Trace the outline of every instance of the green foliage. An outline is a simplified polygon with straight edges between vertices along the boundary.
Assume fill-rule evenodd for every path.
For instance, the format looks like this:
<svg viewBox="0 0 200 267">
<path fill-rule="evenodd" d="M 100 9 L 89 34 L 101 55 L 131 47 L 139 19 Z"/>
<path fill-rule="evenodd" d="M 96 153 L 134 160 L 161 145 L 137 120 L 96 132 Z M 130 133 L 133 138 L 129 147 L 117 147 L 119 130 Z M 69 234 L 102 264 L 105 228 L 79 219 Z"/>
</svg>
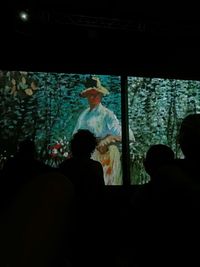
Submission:
<svg viewBox="0 0 200 267">
<path fill-rule="evenodd" d="M 9 155 L 14 153 L 16 149 L 17 143 L 27 137 L 32 137 L 34 134 L 35 113 L 37 100 L 36 101 L 37 89 L 37 85 L 35 81 L 25 72 L 20 72 L 0 71 L 0 110 L 1 114 L 0 121 L 0 136 L 1 144 L 0 153 L 5 158 Z"/>
<path fill-rule="evenodd" d="M 7 71 L 0 71 L 0 138 L 1 142 L 0 153 L 0 167 L 8 156 L 15 152 L 18 142 L 28 137 L 32 138 L 35 141 L 39 158 L 51 165 L 56 166 L 66 157 L 69 150 L 69 144 L 75 125 L 80 114 L 88 105 L 87 99 L 79 97 L 79 93 L 84 89 L 84 80 L 91 75 L 75 74 L 32 72 Z M 178 131 L 182 120 L 187 114 L 200 112 L 200 81 L 191 81 L 167 79 L 151 78 L 132 77 L 128 79 L 128 109 L 129 127 L 133 132 L 135 136 L 136 142 L 130 143 L 131 171 L 132 184 L 145 183 L 149 178 L 144 171 L 143 166 L 143 160 L 150 145 L 160 143 L 169 145 L 174 151 L 177 157 L 183 156 L 176 141 Z M 120 122 L 122 117 L 121 110 L 121 85 L 119 76 L 99 75 L 102 85 L 109 90 L 110 94 L 102 99 L 102 103 L 116 114 Z"/>
<path fill-rule="evenodd" d="M 146 176 L 143 166 L 143 160 L 147 151 L 151 145 L 160 143 L 170 146 L 178 158 L 182 155 L 177 143 L 177 136 L 181 121 L 187 114 L 200 112 L 200 81 L 190 81 L 153 78 L 130 77 L 128 80 L 128 108 L 129 126 L 134 133 L 136 141 L 135 143 L 130 143 L 131 167 L 131 180 L 133 184 L 143 183 L 145 180 L 148 181 L 149 177 Z"/>
<path fill-rule="evenodd" d="M 2 161 L 11 154 L 15 153 L 18 142 L 28 137 L 32 138 L 35 142 L 39 158 L 45 162 L 53 166 L 57 166 L 66 157 L 69 150 L 69 142 L 72 136 L 73 131 L 79 115 L 88 106 L 87 99 L 79 98 L 79 94 L 85 87 L 84 85 L 85 79 L 90 75 L 57 73 L 29 72 L 22 72 L 0 71 L 0 109 L 1 113 L 0 122 L 0 139 L 2 143 L 0 154 L 0 160 Z M 111 94 L 102 101 L 106 106 L 115 112 L 119 119 L 121 119 L 121 104 L 120 77 L 114 76 L 98 75 L 103 86 L 107 87 Z"/>
</svg>

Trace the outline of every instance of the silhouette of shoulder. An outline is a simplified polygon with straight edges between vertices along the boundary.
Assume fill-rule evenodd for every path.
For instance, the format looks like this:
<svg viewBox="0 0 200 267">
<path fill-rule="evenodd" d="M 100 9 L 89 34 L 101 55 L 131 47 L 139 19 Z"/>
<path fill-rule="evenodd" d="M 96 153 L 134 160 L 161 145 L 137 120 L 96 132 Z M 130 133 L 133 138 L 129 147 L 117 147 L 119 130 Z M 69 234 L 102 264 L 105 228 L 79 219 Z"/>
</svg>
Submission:
<svg viewBox="0 0 200 267">
<path fill-rule="evenodd" d="M 85 184 L 85 183 L 90 186 L 97 186 L 104 185 L 103 173 L 103 169 L 101 164 L 97 161 L 87 158 L 81 159 L 81 160 L 77 158 L 71 158 L 69 159 L 68 159 L 62 163 L 61 164 L 59 168 L 61 172 L 62 173 L 66 176 L 77 186 L 79 186 Z"/>
</svg>

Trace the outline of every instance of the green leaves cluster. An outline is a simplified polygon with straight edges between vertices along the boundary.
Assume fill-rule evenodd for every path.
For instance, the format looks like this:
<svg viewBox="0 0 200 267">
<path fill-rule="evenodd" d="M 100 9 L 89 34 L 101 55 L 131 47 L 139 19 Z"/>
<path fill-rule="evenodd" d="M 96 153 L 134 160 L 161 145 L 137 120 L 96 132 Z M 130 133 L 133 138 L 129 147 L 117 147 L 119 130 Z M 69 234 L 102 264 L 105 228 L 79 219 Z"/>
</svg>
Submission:
<svg viewBox="0 0 200 267">
<path fill-rule="evenodd" d="M 85 88 L 84 83 L 86 78 L 91 75 L 58 73 L 32 72 L 6 71 L 0 71 L 0 110 L 1 114 L 0 121 L 0 138 L 2 145 L 0 149 L 0 153 L 2 161 L 11 154 L 15 153 L 18 142 L 28 137 L 35 141 L 39 158 L 50 165 L 57 166 L 63 160 L 69 149 L 68 144 L 72 136 L 75 125 L 80 114 L 88 106 L 87 99 L 79 98 L 79 93 Z M 107 87 L 111 94 L 102 101 L 108 108 L 113 109 L 120 120 L 121 118 L 121 98 L 120 77 L 104 75 L 98 75 L 103 86 Z M 62 149 L 59 149 L 57 156 L 53 156 L 49 148 L 59 143 L 62 143 Z"/>
<path fill-rule="evenodd" d="M 148 181 L 149 177 L 145 173 L 143 166 L 143 160 L 147 151 L 152 144 L 165 144 L 171 147 L 175 153 L 176 157 L 181 157 L 182 155 L 179 147 L 177 143 L 177 136 L 182 119 L 187 115 L 191 113 L 200 113 L 200 82 L 198 81 L 153 78 L 129 77 L 128 82 L 128 109 L 129 125 L 134 133 L 136 141 L 134 144 L 130 144 L 131 164 L 131 180 L 133 184 L 142 183 Z"/>
</svg>

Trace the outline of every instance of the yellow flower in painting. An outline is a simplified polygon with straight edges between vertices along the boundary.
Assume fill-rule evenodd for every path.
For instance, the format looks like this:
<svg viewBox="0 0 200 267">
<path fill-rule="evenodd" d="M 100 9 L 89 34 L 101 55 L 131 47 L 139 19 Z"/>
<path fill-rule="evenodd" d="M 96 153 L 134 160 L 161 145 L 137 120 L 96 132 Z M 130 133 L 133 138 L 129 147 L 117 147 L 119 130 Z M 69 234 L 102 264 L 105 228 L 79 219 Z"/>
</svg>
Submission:
<svg viewBox="0 0 200 267">
<path fill-rule="evenodd" d="M 25 93 L 30 96 L 34 94 L 33 93 L 32 89 L 28 88 L 26 90 L 25 88 Z"/>
<path fill-rule="evenodd" d="M 37 88 L 36 84 L 34 83 L 36 82 L 31 82 L 31 88 L 32 90 L 36 90 Z"/>
<path fill-rule="evenodd" d="M 26 80 L 25 77 L 22 77 L 22 83 L 25 84 L 26 84 Z"/>
<path fill-rule="evenodd" d="M 11 94 L 16 95 L 17 91 L 16 93 L 16 85 L 13 85 L 11 90 Z"/>
<path fill-rule="evenodd" d="M 16 86 L 14 85 L 16 85 L 16 80 L 14 79 L 11 80 L 12 85 Z"/>
</svg>

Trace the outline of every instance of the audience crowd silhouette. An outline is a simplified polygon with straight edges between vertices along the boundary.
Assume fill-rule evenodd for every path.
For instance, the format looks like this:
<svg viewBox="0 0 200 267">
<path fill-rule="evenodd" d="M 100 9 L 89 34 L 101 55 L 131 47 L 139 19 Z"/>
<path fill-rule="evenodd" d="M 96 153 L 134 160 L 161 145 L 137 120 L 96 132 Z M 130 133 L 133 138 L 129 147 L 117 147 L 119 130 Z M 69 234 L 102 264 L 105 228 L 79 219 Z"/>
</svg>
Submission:
<svg viewBox="0 0 200 267">
<path fill-rule="evenodd" d="M 149 148 L 144 159 L 144 169 L 150 177 L 150 182 L 144 185 L 132 186 L 130 190 L 127 190 L 125 200 L 120 199 L 122 209 L 117 209 L 118 202 L 106 196 L 107 188 L 104 183 L 103 168 L 100 162 L 93 160 L 91 156 L 97 145 L 96 137 L 89 130 L 83 129 L 76 132 L 70 143 L 70 156 L 57 168 L 53 168 L 43 163 L 37 159 L 34 141 L 27 139 L 21 142 L 14 157 L 8 159 L 0 173 L 1 183 L 0 193 L 1 205 L 1 249 L 0 266 L 41 266 L 45 267 L 84 266 L 160 266 L 189 264 L 191 266 L 199 266 L 198 248 L 200 219 L 198 214 L 200 203 L 200 114 L 190 114 L 182 120 L 177 140 L 183 155 L 181 158 L 176 158 L 175 154 L 171 148 L 164 144 L 152 144 Z"/>
</svg>

